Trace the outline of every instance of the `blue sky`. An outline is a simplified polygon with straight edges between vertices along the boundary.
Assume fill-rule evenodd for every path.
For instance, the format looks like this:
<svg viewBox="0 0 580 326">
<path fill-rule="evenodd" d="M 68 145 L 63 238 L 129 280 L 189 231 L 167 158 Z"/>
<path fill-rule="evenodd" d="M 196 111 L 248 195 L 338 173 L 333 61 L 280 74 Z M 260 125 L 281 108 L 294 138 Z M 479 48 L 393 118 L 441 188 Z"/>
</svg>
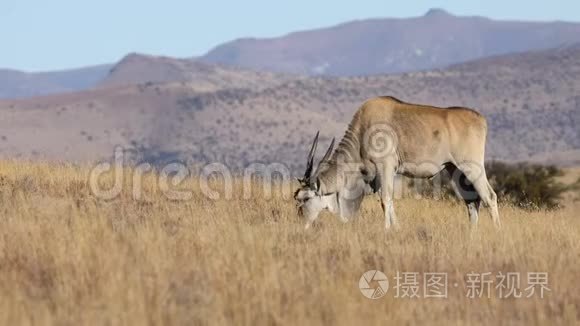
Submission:
<svg viewBox="0 0 580 326">
<path fill-rule="evenodd" d="M 491 0 L 481 1 L 459 0 L 437 1 L 395 1 L 361 0 L 342 3 L 335 1 L 291 0 L 281 4 L 276 1 L 170 0 L 159 1 L 141 0 L 102 0 L 98 1 L 76 0 L 0 0 L 0 67 L 34 71 L 43 71 L 114 62 L 127 53 L 134 52 L 185 57 L 203 54 L 217 44 L 240 37 L 268 37 L 282 35 L 292 31 L 327 26 L 350 20 L 374 17 L 407 17 L 423 15 L 429 8 L 443 8 L 456 15 L 479 15 L 499 19 L 580 21 L 580 0 L 531 1 L 527 0 Z"/>
</svg>

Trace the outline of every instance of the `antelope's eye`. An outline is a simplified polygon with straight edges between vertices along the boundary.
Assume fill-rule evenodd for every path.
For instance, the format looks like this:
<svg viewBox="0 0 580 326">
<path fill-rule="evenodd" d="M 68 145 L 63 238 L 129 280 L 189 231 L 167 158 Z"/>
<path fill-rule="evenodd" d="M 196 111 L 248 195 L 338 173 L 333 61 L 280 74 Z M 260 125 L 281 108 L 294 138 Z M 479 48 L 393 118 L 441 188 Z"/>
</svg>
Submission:
<svg viewBox="0 0 580 326">
<path fill-rule="evenodd" d="M 303 201 L 307 198 L 306 194 L 303 190 L 299 190 L 295 193 L 294 198 L 299 201 Z"/>
</svg>

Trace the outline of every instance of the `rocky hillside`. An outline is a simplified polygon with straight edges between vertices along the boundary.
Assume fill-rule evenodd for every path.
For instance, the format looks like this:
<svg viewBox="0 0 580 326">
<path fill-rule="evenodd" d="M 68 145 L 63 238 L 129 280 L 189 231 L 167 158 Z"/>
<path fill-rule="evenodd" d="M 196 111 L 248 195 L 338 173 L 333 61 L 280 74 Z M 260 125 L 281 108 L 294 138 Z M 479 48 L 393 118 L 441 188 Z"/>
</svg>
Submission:
<svg viewBox="0 0 580 326">
<path fill-rule="evenodd" d="M 496 159 L 549 161 L 564 164 L 580 164 L 580 138 L 578 126 L 580 121 L 580 50 L 577 46 L 530 53 L 497 57 L 455 66 L 447 69 L 396 75 L 338 78 L 304 78 L 283 83 L 256 87 L 260 82 L 241 83 L 239 87 L 200 92 L 190 81 L 154 83 L 108 87 L 64 95 L 0 102 L 0 156 L 42 158 L 58 160 L 90 161 L 112 156 L 114 145 L 122 145 L 135 159 L 159 162 L 177 160 L 201 162 L 224 162 L 232 166 L 242 166 L 251 162 L 284 162 L 294 169 L 302 166 L 312 135 L 321 129 L 323 143 L 333 136 L 340 137 L 353 113 L 366 98 L 382 95 L 392 95 L 405 101 L 446 106 L 459 105 L 475 108 L 487 117 L 490 127 L 487 157 Z"/>
</svg>

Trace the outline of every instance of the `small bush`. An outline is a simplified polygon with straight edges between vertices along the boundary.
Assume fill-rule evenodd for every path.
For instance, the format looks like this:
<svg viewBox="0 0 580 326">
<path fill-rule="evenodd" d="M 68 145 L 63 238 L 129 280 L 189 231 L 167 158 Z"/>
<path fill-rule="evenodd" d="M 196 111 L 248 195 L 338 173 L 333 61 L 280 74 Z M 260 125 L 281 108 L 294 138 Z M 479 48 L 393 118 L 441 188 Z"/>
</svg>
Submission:
<svg viewBox="0 0 580 326">
<path fill-rule="evenodd" d="M 563 175 L 562 170 L 555 166 L 547 166 L 523 163 L 515 164 L 508 164 L 500 162 L 491 162 L 486 165 L 486 172 L 492 186 L 496 192 L 500 200 L 509 202 L 515 205 L 523 208 L 534 209 L 546 208 L 551 209 L 558 207 L 558 201 L 563 193 L 569 189 L 566 186 L 556 181 L 556 177 Z"/>
<path fill-rule="evenodd" d="M 489 162 L 485 167 L 487 176 L 492 187 L 498 195 L 498 201 L 531 210 L 538 209 L 551 209 L 558 208 L 561 195 L 568 190 L 580 189 L 580 179 L 575 185 L 567 186 L 558 182 L 556 178 L 562 175 L 563 171 L 557 167 L 525 163 L 511 164 L 500 162 Z M 450 183 L 450 177 L 447 172 L 443 171 L 431 180 L 421 179 L 407 179 L 407 186 L 412 194 L 428 198 L 435 198 L 452 199 L 457 198 Z M 440 185 L 439 189 L 434 185 Z"/>
</svg>

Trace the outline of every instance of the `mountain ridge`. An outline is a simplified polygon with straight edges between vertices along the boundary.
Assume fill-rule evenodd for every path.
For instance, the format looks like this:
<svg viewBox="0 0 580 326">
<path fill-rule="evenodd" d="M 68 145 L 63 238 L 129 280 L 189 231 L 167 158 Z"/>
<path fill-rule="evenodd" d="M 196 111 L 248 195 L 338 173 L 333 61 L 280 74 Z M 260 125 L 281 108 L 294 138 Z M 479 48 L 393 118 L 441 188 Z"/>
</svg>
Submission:
<svg viewBox="0 0 580 326">
<path fill-rule="evenodd" d="M 367 99 L 377 96 L 390 95 L 407 102 L 445 107 L 463 106 L 475 109 L 486 117 L 489 125 L 487 158 L 515 161 L 528 160 L 547 163 L 580 164 L 580 114 L 580 48 L 572 47 L 493 57 L 444 69 L 389 75 L 330 78 L 326 77 L 303 77 L 255 87 L 242 87 L 246 85 L 258 85 L 263 81 L 201 91 L 194 81 L 137 84 L 99 88 L 74 93 L 19 100 L 0 100 L 0 156 L 90 162 L 110 157 L 115 146 L 122 146 L 135 162 L 147 161 L 159 164 L 175 161 L 185 161 L 200 164 L 221 162 L 235 168 L 254 162 L 282 162 L 295 171 L 302 166 L 307 148 L 315 131 L 321 129 L 321 141 L 328 141 L 332 137 L 341 137 L 355 110 Z"/>
<path fill-rule="evenodd" d="M 70 92 L 81 90 L 93 87 L 103 78 L 107 75 L 112 65 L 106 64 L 68 69 L 56 71 L 38 72 L 28 72 L 12 69 L 0 69 L 0 98 L 15 98 L 30 97 L 50 94 Z"/>
<path fill-rule="evenodd" d="M 539 22 L 504 20 L 495 20 L 479 16 L 459 16 L 435 7 L 422 16 L 406 18 L 376 18 L 356 20 L 316 29 L 291 32 L 282 36 L 263 39 L 259 38 L 242 38 L 220 44 L 201 56 L 189 59 L 169 58 L 187 63 L 191 61 L 201 63 L 220 64 L 222 69 L 241 69 L 276 74 L 344 76 L 378 75 L 438 69 L 459 63 L 496 55 L 545 49 L 580 42 L 580 23 L 555 21 Z M 123 59 L 116 63 L 54 72 L 31 73 L 16 71 L 0 70 L 0 98 L 17 98 L 76 91 L 91 88 L 111 81 L 109 70 L 122 63 Z M 140 79 L 134 78 L 138 75 L 132 71 L 133 78 L 114 76 L 120 82 L 124 78 L 133 83 L 146 83 L 152 80 L 168 81 L 162 77 L 169 72 L 158 67 L 156 76 L 149 71 Z M 215 82 L 207 81 L 208 87 L 215 87 Z"/>
<path fill-rule="evenodd" d="M 374 18 L 347 22 L 328 27 L 291 33 L 277 37 L 260 39 L 254 38 L 243 38 L 220 44 L 198 59 L 205 62 L 227 64 L 260 70 L 317 75 L 350 76 L 374 74 L 395 73 L 441 68 L 452 64 L 469 61 L 488 56 L 551 48 L 568 43 L 580 42 L 580 24 L 568 22 L 536 22 L 495 20 L 477 16 L 457 16 L 440 9 L 432 9 L 426 15 L 408 18 Z"/>
</svg>

